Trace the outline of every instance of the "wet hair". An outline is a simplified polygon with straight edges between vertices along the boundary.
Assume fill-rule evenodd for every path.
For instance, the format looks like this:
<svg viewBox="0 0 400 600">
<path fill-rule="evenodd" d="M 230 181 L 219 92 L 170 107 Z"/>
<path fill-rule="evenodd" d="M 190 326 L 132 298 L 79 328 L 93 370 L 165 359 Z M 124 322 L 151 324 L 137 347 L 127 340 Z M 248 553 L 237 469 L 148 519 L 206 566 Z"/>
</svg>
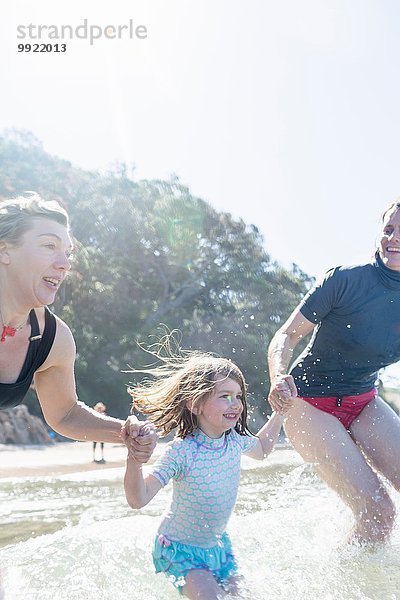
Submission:
<svg viewBox="0 0 400 600">
<path fill-rule="evenodd" d="M 397 200 L 393 202 L 384 210 L 382 217 L 382 222 L 384 222 L 386 217 L 387 213 L 391 212 L 392 210 L 396 210 L 400 209 L 400 200 Z"/>
<path fill-rule="evenodd" d="M 242 397 L 243 411 L 234 429 L 241 435 L 253 435 L 247 427 L 247 412 L 246 385 L 244 377 L 240 370 L 232 361 L 209 354 L 195 351 L 181 351 L 172 354 L 169 344 L 164 342 L 158 350 L 154 351 L 146 350 L 160 361 L 162 365 L 139 370 L 133 369 L 129 372 L 150 374 L 154 379 L 146 379 L 134 387 L 129 387 L 128 392 L 132 398 L 132 407 L 147 416 L 148 420 L 153 423 L 163 436 L 176 429 L 176 437 L 184 438 L 194 432 L 197 426 L 197 417 L 187 406 L 188 402 L 192 409 L 206 400 L 215 388 L 217 382 L 225 378 L 232 378 L 240 385 Z"/>
<path fill-rule="evenodd" d="M 69 229 L 69 220 L 68 215 L 64 208 L 56 201 L 46 201 L 34 192 L 26 192 L 21 196 L 0 202 L 0 240 L 16 245 L 20 243 L 22 236 L 32 227 L 34 219 L 41 219 L 46 218 L 57 222 Z"/>
</svg>

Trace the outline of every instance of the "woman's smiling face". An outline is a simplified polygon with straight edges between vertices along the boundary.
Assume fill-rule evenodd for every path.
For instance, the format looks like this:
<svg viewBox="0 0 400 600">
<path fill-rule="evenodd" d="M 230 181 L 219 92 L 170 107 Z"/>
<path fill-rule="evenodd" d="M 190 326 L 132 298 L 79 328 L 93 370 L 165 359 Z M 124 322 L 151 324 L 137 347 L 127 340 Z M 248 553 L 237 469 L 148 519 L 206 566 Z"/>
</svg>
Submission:
<svg viewBox="0 0 400 600">
<path fill-rule="evenodd" d="M 396 271 L 400 271 L 400 208 L 395 207 L 390 212 L 385 213 L 379 247 L 379 252 L 385 266 Z"/>
<path fill-rule="evenodd" d="M 1 262 L 7 266 L 7 274 L 10 282 L 30 306 L 37 307 L 52 304 L 59 288 L 67 273 L 71 269 L 70 259 L 72 248 L 72 242 L 67 228 L 63 225 L 50 219 L 42 218 L 32 220 L 32 227 L 24 233 L 18 245 L 8 244 L 1 252 Z"/>
</svg>

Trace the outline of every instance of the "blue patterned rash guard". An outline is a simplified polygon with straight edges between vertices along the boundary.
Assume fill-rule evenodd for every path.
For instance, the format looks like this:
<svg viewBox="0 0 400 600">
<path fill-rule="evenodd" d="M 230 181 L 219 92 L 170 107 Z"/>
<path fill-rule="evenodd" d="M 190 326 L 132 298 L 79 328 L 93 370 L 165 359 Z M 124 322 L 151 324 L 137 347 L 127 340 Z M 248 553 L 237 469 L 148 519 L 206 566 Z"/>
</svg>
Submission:
<svg viewBox="0 0 400 600">
<path fill-rule="evenodd" d="M 209 438 L 199 428 L 193 434 L 183 439 L 177 438 L 168 445 L 164 453 L 150 470 L 150 474 L 157 478 L 164 487 L 171 478 L 173 482 L 173 492 L 171 504 L 164 515 L 158 531 L 172 541 L 207 548 L 215 546 L 224 532 L 235 504 L 239 485 L 241 454 L 253 449 L 257 442 L 257 438 L 239 435 L 233 428 L 218 439 Z"/>
<path fill-rule="evenodd" d="M 368 264 L 348 267 L 338 267 L 328 271 L 323 280 L 307 294 L 300 305 L 300 312 L 309 320 L 317 325 L 309 344 L 297 360 L 291 370 L 300 396 L 307 397 L 340 396 L 361 394 L 370 390 L 375 386 L 379 370 L 400 359 L 400 272 L 387 268 L 377 253 L 374 261 Z"/>
</svg>

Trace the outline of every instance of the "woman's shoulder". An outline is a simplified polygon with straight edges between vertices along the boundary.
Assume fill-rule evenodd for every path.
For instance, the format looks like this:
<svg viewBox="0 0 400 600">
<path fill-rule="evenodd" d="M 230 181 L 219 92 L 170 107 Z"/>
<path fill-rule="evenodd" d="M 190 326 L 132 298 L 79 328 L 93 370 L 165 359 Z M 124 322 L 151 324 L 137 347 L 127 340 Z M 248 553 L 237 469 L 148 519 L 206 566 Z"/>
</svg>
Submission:
<svg viewBox="0 0 400 600">
<path fill-rule="evenodd" d="M 71 348 L 75 349 L 75 343 L 73 335 L 68 325 L 61 319 L 58 316 L 54 315 L 56 322 L 56 337 L 55 341 L 62 345 L 66 345 Z"/>
<path fill-rule="evenodd" d="M 51 366 L 60 365 L 64 363 L 68 363 L 75 360 L 76 348 L 74 339 L 71 330 L 65 322 L 53 313 L 50 313 L 55 320 L 55 325 L 56 329 L 53 343 L 47 359 L 44 366 Z M 38 316 L 39 323 L 44 322 L 45 318 L 45 311 L 49 309 L 43 309 L 42 315 Z"/>
<path fill-rule="evenodd" d="M 319 283 L 317 283 L 317 287 L 325 284 L 339 285 L 344 282 L 345 284 L 354 282 L 363 281 L 370 275 L 373 276 L 374 270 L 372 263 L 365 263 L 363 264 L 358 264 L 342 265 L 331 268 L 324 274 Z"/>
<path fill-rule="evenodd" d="M 358 274 L 364 273 L 369 270 L 373 271 L 373 267 L 371 262 L 367 262 L 369 263 L 340 265 L 329 269 L 326 273 L 326 275 L 333 275 L 345 277 L 346 276 L 355 276 Z"/>
<path fill-rule="evenodd" d="M 318 306 L 319 310 L 316 310 L 315 305 L 313 309 L 318 313 L 318 321 L 322 316 L 321 311 L 343 303 L 352 302 L 357 298 L 367 293 L 377 282 L 376 276 L 373 265 L 369 262 L 364 264 L 342 265 L 329 270 L 322 279 L 315 286 L 304 299 L 304 304 L 312 302 L 320 303 Z M 304 315 L 309 318 L 307 314 Z"/>
<path fill-rule="evenodd" d="M 56 324 L 56 334 L 62 337 L 73 338 L 72 333 L 70 329 L 67 324 L 47 307 L 42 307 L 38 308 L 35 308 L 34 311 L 38 321 L 39 327 L 42 333 L 46 325 L 46 321 L 50 321 L 54 319 Z"/>
</svg>

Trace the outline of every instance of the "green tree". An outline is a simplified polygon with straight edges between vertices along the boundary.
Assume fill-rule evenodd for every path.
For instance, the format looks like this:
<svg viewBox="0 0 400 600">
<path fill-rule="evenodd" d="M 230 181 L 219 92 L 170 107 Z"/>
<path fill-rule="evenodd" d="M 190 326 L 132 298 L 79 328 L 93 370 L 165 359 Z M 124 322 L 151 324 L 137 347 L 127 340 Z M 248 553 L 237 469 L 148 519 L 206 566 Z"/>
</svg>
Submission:
<svg viewBox="0 0 400 600">
<path fill-rule="evenodd" d="M 124 416 L 129 409 L 129 399 L 124 387 L 131 377 L 120 373 L 128 365 L 143 366 L 147 359 L 137 342 L 151 343 L 160 333 L 160 324 L 182 331 L 182 347 L 211 351 L 231 358 L 243 369 L 253 395 L 253 401 L 259 412 L 265 412 L 268 381 L 265 365 L 265 351 L 272 336 L 313 281 L 295 265 L 289 271 L 271 260 L 257 227 L 233 218 L 230 214 L 216 211 L 207 202 L 193 196 L 175 177 L 169 181 L 135 181 L 125 165 L 116 165 L 106 174 L 82 170 L 45 152 L 40 142 L 27 132 L 11 131 L 0 138 L 0 196 L 5 197 L 34 189 L 45 197 L 62 200 L 68 209 L 76 242 L 76 254 L 72 273 L 56 301 L 55 310 L 70 326 L 76 339 L 78 351 L 76 367 L 79 396 L 91 406 L 100 399 L 107 404 L 109 413 Z"/>
</svg>

